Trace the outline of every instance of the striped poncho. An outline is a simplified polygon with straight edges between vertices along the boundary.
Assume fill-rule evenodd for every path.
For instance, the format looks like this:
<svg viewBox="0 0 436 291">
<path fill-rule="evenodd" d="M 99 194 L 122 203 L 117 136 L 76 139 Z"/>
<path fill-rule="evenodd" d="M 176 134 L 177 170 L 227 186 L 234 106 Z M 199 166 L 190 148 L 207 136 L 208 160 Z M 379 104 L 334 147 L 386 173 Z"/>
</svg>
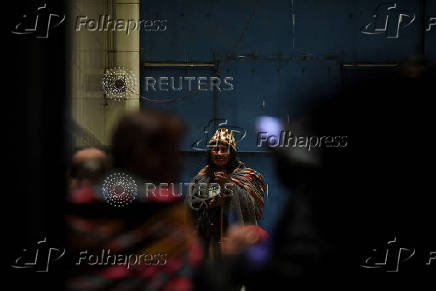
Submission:
<svg viewBox="0 0 436 291">
<path fill-rule="evenodd" d="M 263 199 L 263 195 L 265 190 L 265 183 L 262 175 L 256 171 L 250 168 L 237 168 L 230 176 L 231 180 L 239 186 L 243 188 L 247 193 L 249 193 L 255 204 L 255 209 L 256 221 L 260 220 L 262 216 L 264 203 Z"/>
<path fill-rule="evenodd" d="M 256 224 L 262 217 L 264 202 L 263 198 L 266 185 L 262 175 L 258 172 L 250 168 L 244 167 L 246 166 L 241 162 L 229 176 L 231 180 L 235 185 L 233 188 L 229 205 L 229 209 L 236 214 L 236 219 L 243 224 Z M 211 183 L 210 178 L 207 174 L 208 170 L 208 165 L 201 170 L 193 180 L 194 185 L 186 199 L 190 208 L 196 212 L 197 216 L 203 216 L 202 213 L 211 211 L 204 202 L 204 197 L 208 197 L 204 188 L 195 187 L 196 184 L 204 183 L 207 184 Z"/>
</svg>

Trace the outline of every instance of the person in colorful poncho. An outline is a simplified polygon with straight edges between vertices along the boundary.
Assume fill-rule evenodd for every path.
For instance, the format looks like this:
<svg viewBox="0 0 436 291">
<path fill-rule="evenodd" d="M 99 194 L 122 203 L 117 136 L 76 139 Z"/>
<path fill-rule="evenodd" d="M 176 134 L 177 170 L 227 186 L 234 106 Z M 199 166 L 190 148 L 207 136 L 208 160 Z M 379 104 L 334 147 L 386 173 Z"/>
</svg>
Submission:
<svg viewBox="0 0 436 291">
<path fill-rule="evenodd" d="M 232 131 L 225 128 L 219 128 L 209 142 L 208 163 L 194 178 L 186 199 L 187 203 L 191 210 L 196 226 L 197 231 L 204 244 L 206 259 L 214 262 L 220 255 L 220 246 L 224 234 L 230 225 L 257 225 L 262 216 L 263 208 L 263 196 L 266 186 L 262 175 L 256 171 L 247 167 L 238 159 L 235 139 Z"/>
</svg>

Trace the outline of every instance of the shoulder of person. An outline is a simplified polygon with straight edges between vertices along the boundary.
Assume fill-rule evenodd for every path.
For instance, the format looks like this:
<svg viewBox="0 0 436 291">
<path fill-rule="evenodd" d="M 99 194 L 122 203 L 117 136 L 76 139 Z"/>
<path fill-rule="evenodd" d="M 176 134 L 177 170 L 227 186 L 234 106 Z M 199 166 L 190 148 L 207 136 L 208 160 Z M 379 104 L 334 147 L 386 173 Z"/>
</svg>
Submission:
<svg viewBox="0 0 436 291">
<path fill-rule="evenodd" d="M 263 181 L 264 180 L 263 175 L 259 172 L 251 168 L 245 167 L 242 163 L 243 167 L 239 167 L 235 169 L 234 174 L 237 174 L 247 176 L 245 175 L 253 176 Z"/>
<path fill-rule="evenodd" d="M 196 175 L 193 180 L 194 180 L 194 182 L 202 179 L 206 174 L 209 167 L 207 164 L 206 166 L 199 171 Z"/>
</svg>

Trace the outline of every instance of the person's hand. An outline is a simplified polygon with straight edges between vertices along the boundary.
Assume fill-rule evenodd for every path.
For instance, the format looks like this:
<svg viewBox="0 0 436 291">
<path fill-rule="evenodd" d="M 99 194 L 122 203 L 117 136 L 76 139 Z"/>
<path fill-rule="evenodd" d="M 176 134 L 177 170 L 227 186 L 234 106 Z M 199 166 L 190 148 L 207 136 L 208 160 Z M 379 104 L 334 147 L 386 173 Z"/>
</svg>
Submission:
<svg viewBox="0 0 436 291">
<path fill-rule="evenodd" d="M 215 180 L 221 185 L 223 185 L 227 183 L 230 183 L 231 181 L 230 177 L 224 172 L 222 171 L 218 172 L 215 172 L 214 175 Z"/>
<path fill-rule="evenodd" d="M 235 255 L 252 246 L 258 242 L 266 238 L 266 232 L 260 229 L 258 226 L 232 226 L 223 237 L 222 242 L 222 251 L 223 255 Z"/>
<path fill-rule="evenodd" d="M 221 206 L 223 204 L 224 200 L 224 198 L 220 195 L 218 195 L 214 197 L 208 202 L 208 206 L 211 207 Z"/>
</svg>

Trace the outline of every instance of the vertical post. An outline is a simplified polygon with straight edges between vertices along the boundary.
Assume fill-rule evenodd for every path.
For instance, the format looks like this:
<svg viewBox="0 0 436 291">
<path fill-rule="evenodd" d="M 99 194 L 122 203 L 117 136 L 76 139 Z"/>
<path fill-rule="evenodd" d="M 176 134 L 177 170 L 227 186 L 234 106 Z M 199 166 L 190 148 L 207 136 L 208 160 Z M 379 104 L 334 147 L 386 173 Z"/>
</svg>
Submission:
<svg viewBox="0 0 436 291">
<path fill-rule="evenodd" d="M 133 72 L 136 77 L 137 81 L 134 91 L 139 93 L 140 73 L 140 45 L 139 41 L 140 37 L 140 0 L 124 1 L 126 0 L 111 0 L 109 5 L 111 8 L 111 20 L 121 20 L 125 22 L 133 21 L 138 25 L 134 27 L 127 24 L 128 34 L 127 30 L 117 29 L 115 25 L 108 30 L 108 38 L 107 56 L 108 63 L 105 65 L 109 68 L 118 67 L 123 67 Z M 132 111 L 139 111 L 139 96 L 136 94 L 131 94 L 126 101 L 121 103 L 115 102 L 109 102 L 105 109 L 104 115 L 105 119 L 104 131 L 105 139 L 105 144 L 109 144 L 112 133 L 112 129 L 119 119 L 125 112 Z"/>
<path fill-rule="evenodd" d="M 421 23 L 421 29 L 420 27 L 421 33 L 421 52 L 422 56 L 425 56 L 426 54 L 426 23 L 427 19 L 426 10 L 426 0 L 422 0 L 420 1 L 420 5 Z"/>
<path fill-rule="evenodd" d="M 213 113 L 214 125 L 214 129 L 212 130 L 216 131 L 217 129 L 218 124 L 217 123 L 217 109 L 218 103 L 218 93 L 214 85 L 212 87 L 213 93 L 212 91 L 213 97 Z M 215 63 L 215 67 L 214 69 L 213 76 L 218 77 L 220 77 L 219 72 L 219 61 L 218 59 Z"/>
<path fill-rule="evenodd" d="M 220 231 L 219 248 L 219 257 L 221 257 L 222 250 L 223 238 L 223 223 L 224 205 L 223 203 L 220 207 Z"/>
</svg>

